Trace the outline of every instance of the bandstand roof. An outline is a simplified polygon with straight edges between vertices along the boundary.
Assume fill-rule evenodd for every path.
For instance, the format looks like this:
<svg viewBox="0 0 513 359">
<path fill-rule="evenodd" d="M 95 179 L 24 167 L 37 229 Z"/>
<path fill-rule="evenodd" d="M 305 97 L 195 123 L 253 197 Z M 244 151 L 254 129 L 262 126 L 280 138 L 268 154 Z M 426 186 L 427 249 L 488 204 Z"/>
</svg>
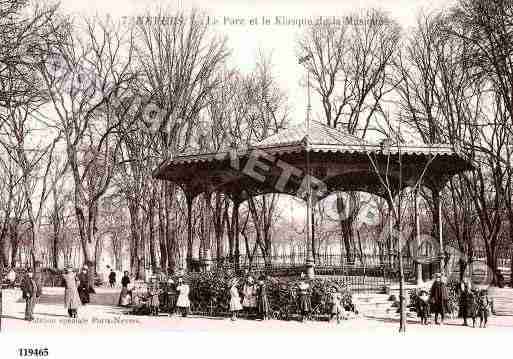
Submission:
<svg viewBox="0 0 513 359">
<path fill-rule="evenodd" d="M 387 178 L 391 190 L 394 194 L 415 183 L 422 176 L 422 184 L 437 192 L 454 174 L 473 169 L 472 163 L 451 146 L 444 144 L 429 145 L 423 144 L 392 144 L 388 146 L 367 141 L 312 120 L 308 132 L 304 123 L 281 130 L 263 140 L 242 148 L 225 148 L 215 153 L 197 152 L 181 154 L 163 162 L 153 173 L 154 178 L 171 181 L 182 187 L 187 194 L 193 197 L 205 191 L 222 191 L 236 200 L 243 200 L 250 196 L 274 192 L 285 193 L 295 195 L 300 187 L 306 168 L 306 154 L 309 153 L 311 174 L 326 184 L 328 190 L 325 196 L 337 191 L 364 191 L 385 197 L 386 191 L 377 173 L 381 173 L 381 178 Z M 292 173 L 284 186 L 278 185 L 285 172 Z M 373 166 L 370 158 L 372 158 L 378 170 Z M 258 163 L 255 167 L 255 158 Z"/>
</svg>

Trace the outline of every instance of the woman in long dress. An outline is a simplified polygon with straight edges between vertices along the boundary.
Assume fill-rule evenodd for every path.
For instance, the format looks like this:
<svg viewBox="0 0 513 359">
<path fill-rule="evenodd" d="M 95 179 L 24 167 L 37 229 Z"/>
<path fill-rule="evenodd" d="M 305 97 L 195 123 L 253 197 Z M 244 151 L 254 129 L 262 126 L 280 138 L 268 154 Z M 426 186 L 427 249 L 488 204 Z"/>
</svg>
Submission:
<svg viewBox="0 0 513 359">
<path fill-rule="evenodd" d="M 77 279 L 74 273 L 65 267 L 63 276 L 65 288 L 64 299 L 64 306 L 68 311 L 68 315 L 73 318 L 77 318 L 77 314 L 78 309 L 81 304 L 81 302 L 78 291 L 77 286 Z"/>
<path fill-rule="evenodd" d="M 176 307 L 181 311 L 182 315 L 182 317 L 187 317 L 190 306 L 189 293 L 190 289 L 189 285 L 183 282 L 183 278 L 180 277 L 178 280 L 178 287 L 177 285 L 176 290 L 179 294 L 178 293 L 178 298 L 176 303 Z"/>
<path fill-rule="evenodd" d="M 237 282 L 238 282 L 236 278 L 235 278 L 231 280 L 230 285 L 230 311 L 232 315 L 230 320 L 235 321 L 237 318 L 237 313 L 241 310 L 242 310 L 241 300 L 239 294 L 239 292 L 237 286 Z"/>
<path fill-rule="evenodd" d="M 79 296 L 82 304 L 84 305 L 89 303 L 90 301 L 90 288 L 89 284 L 88 267 L 84 265 L 84 266 L 81 272 L 78 276 L 79 283 L 78 290 Z"/>
</svg>

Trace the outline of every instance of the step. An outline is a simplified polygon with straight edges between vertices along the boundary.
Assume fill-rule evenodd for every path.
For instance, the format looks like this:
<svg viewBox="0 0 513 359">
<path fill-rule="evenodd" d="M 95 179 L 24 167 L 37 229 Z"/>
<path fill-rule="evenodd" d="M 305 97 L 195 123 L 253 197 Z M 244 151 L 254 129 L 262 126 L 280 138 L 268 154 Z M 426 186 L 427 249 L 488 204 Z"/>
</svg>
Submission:
<svg viewBox="0 0 513 359">
<path fill-rule="evenodd" d="M 397 309 L 393 307 L 392 308 L 393 302 L 389 300 L 390 295 L 386 294 L 354 294 L 353 297 L 353 302 L 356 308 L 361 314 L 369 316 L 378 315 L 389 314 L 394 312 Z"/>
<path fill-rule="evenodd" d="M 493 300 L 494 304 L 494 308 L 496 315 L 505 316 L 513 316 L 513 288 L 499 288 L 493 287 L 488 289 L 488 294 Z"/>
</svg>

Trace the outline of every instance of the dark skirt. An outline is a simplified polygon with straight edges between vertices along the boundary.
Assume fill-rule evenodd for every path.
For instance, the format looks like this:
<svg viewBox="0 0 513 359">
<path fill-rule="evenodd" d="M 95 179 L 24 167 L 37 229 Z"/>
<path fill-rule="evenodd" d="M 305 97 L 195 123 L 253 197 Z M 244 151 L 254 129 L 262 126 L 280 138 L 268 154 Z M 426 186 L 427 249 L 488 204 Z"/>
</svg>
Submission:
<svg viewBox="0 0 513 359">
<path fill-rule="evenodd" d="M 81 285 L 78 289 L 79 296 L 82 303 L 82 304 L 86 304 L 90 303 L 90 292 L 87 286 Z"/>
<path fill-rule="evenodd" d="M 311 308 L 311 304 L 310 297 L 308 294 L 301 293 L 299 298 L 300 310 L 300 311 L 305 312 L 310 312 Z"/>
<path fill-rule="evenodd" d="M 264 291 L 264 293 L 260 293 L 259 297 L 258 295 L 257 305 L 259 314 L 264 315 L 268 315 L 269 311 L 270 311 L 270 307 L 267 295 Z"/>
<path fill-rule="evenodd" d="M 443 314 L 448 313 L 450 312 L 448 304 L 445 300 L 444 302 L 435 302 L 430 304 L 430 312 L 434 313 L 435 314 Z"/>
<path fill-rule="evenodd" d="M 417 303 L 416 309 L 417 311 L 417 316 L 421 318 L 425 318 L 429 316 L 430 314 L 430 308 L 429 303 L 425 302 L 424 301 L 419 299 Z"/>
<path fill-rule="evenodd" d="M 475 316 L 476 308 L 476 304 L 473 295 L 471 295 L 463 293 L 460 298 L 460 303 L 458 316 L 464 318 L 473 317 Z"/>
</svg>

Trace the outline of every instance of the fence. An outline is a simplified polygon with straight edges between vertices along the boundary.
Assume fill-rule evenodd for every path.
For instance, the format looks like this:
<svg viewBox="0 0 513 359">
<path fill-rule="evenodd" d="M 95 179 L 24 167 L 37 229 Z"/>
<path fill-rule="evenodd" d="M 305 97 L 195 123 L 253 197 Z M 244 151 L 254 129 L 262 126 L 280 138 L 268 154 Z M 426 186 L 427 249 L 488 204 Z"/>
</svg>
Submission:
<svg viewBox="0 0 513 359">
<path fill-rule="evenodd" d="M 315 271 L 317 275 L 337 277 L 349 284 L 354 292 L 376 292 L 399 280 L 399 258 L 397 253 L 381 255 L 357 255 L 349 257 L 343 254 L 323 254 L 315 255 Z M 287 254 L 273 255 L 266 258 L 262 256 L 255 256 L 250 259 L 246 256 L 240 258 L 238 267 L 234 263 L 235 261 L 225 257 L 213 260 L 214 267 L 228 268 L 242 271 L 247 270 L 255 275 L 290 276 L 299 276 L 301 272 L 305 270 L 306 257 L 305 253 Z M 427 258 L 422 266 L 423 280 L 428 279 L 441 270 L 439 258 Z M 403 272 L 406 281 L 414 281 L 416 277 L 416 268 L 417 264 L 411 256 L 404 254 L 403 258 Z M 510 266 L 510 258 L 499 258 L 498 262 L 499 266 Z M 473 263 L 485 261 L 487 259 L 474 257 Z M 454 273 L 458 273 L 458 267 L 454 268 Z"/>
<path fill-rule="evenodd" d="M 398 266 L 398 254 L 391 254 L 386 256 L 372 255 L 355 256 L 350 258 L 344 255 L 330 254 L 315 255 L 315 271 L 317 275 L 336 278 L 342 280 L 350 286 L 353 292 L 374 292 L 382 290 L 385 286 L 389 286 L 394 281 L 398 280 L 399 275 Z M 277 277 L 294 276 L 299 276 L 301 272 L 305 271 L 306 255 L 302 254 L 282 254 L 267 257 L 255 256 L 250 259 L 246 257 L 240 258 L 238 266 L 227 258 L 217 258 L 212 261 L 215 268 L 231 269 L 250 272 L 257 276 L 264 275 L 269 275 Z M 403 256 L 403 266 L 406 279 L 413 279 L 415 274 L 414 270 L 415 266 L 411 258 Z"/>
</svg>

